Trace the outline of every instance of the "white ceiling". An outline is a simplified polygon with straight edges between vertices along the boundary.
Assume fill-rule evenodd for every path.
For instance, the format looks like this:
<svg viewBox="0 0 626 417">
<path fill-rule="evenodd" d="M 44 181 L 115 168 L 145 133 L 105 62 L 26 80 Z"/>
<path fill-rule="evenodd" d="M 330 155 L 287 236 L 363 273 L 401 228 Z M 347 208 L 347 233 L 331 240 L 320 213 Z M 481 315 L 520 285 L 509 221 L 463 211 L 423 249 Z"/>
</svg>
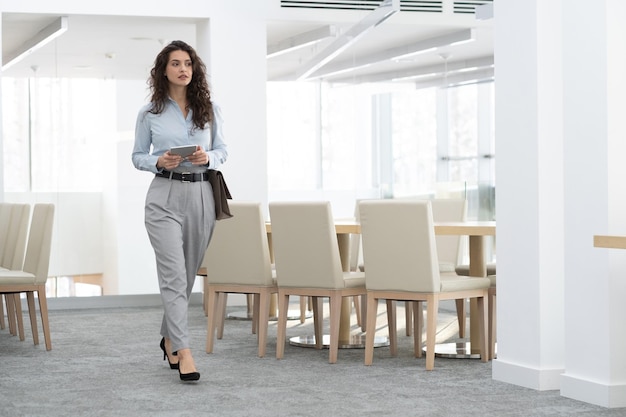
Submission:
<svg viewBox="0 0 626 417">
<path fill-rule="evenodd" d="M 472 15 L 448 16 L 436 16 L 426 13 L 399 12 L 372 28 L 319 70 L 319 72 L 360 64 L 366 60 L 379 62 L 362 69 L 324 77 L 328 80 L 355 82 L 394 78 L 398 76 L 476 66 L 478 62 L 488 65 L 493 62 L 492 20 L 478 20 Z M 193 40 L 196 35 L 196 21 L 192 19 L 72 15 L 67 17 L 68 30 L 55 40 L 37 50 L 3 72 L 3 76 L 16 77 L 40 76 L 133 79 L 146 79 L 154 58 L 164 44 L 174 39 Z M 341 38 L 359 23 L 366 20 L 369 12 L 324 11 L 306 10 L 306 18 L 299 20 L 291 18 L 267 20 L 267 47 L 288 43 L 291 38 L 307 32 L 330 26 L 336 35 L 314 45 L 268 59 L 268 80 L 293 79 L 307 65 L 313 65 L 326 52 L 329 45 L 340 43 Z M 3 62 L 44 28 L 59 19 L 59 15 L 2 13 L 2 40 Z M 417 43 L 429 43 L 431 38 L 454 35 L 470 29 L 475 41 L 457 46 L 447 46 L 398 62 L 388 59 L 391 52 L 399 51 Z M 445 64 L 441 54 L 449 54 Z"/>
</svg>

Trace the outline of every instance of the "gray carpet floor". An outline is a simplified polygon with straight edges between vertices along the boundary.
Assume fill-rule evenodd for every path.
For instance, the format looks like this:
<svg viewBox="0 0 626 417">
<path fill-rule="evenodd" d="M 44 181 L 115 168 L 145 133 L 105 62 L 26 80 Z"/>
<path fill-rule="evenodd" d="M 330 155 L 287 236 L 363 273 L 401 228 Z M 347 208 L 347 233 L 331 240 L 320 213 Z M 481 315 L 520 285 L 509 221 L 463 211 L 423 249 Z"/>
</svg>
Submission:
<svg viewBox="0 0 626 417">
<path fill-rule="evenodd" d="M 436 359 L 434 371 L 425 371 L 425 358 L 414 358 L 412 354 L 412 338 L 404 335 L 404 315 L 398 305 L 399 355 L 392 358 L 387 347 L 376 348 L 373 366 L 363 366 L 363 349 L 341 349 L 337 364 L 328 364 L 328 351 L 286 345 L 284 360 L 275 359 L 276 322 L 270 322 L 267 356 L 263 358 L 256 357 L 256 336 L 252 335 L 250 321 L 228 319 L 222 340 L 216 340 L 214 354 L 205 354 L 206 319 L 200 305 L 190 307 L 190 327 L 194 356 L 202 379 L 196 384 L 182 384 L 176 371 L 169 369 L 158 346 L 161 309 L 155 307 L 66 310 L 50 311 L 53 349 L 46 352 L 42 339 L 40 345 L 34 346 L 26 314 L 26 341 L 10 335 L 8 329 L 0 330 L 0 416 L 307 416 L 626 416 L 626 409 L 607 409 L 561 397 L 558 391 L 536 391 L 492 380 L 491 364 L 472 359 Z M 454 326 L 454 311 L 441 311 L 439 337 L 448 338 Z M 289 321 L 288 337 L 312 334 L 312 318 L 303 323 Z M 380 335 L 386 334 L 384 309 L 382 304 L 379 310 Z"/>
</svg>

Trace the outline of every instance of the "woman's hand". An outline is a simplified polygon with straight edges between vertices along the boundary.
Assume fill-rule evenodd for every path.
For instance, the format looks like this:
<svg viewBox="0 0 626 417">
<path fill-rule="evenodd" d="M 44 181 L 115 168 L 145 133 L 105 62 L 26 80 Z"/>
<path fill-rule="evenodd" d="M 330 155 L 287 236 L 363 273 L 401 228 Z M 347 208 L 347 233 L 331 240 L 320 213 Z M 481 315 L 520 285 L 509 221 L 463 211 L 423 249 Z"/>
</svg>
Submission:
<svg viewBox="0 0 626 417">
<path fill-rule="evenodd" d="M 159 157 L 156 165 L 158 169 L 164 169 L 170 171 L 175 168 L 179 166 L 184 159 L 181 155 L 171 154 L 169 150 Z"/>
<path fill-rule="evenodd" d="M 195 165 L 208 165 L 209 161 L 209 159 L 208 155 L 202 147 L 198 145 L 195 152 L 189 156 L 187 158 L 188 161 Z"/>
</svg>

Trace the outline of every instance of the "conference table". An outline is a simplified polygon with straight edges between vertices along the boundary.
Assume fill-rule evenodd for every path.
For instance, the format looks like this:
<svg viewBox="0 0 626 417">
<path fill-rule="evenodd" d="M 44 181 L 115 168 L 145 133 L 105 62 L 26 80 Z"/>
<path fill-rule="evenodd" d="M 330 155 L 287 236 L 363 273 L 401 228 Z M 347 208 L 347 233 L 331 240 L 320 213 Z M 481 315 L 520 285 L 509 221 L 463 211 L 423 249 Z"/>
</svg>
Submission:
<svg viewBox="0 0 626 417">
<path fill-rule="evenodd" d="M 496 230 L 496 221 L 464 221 L 462 222 L 434 222 L 434 230 L 436 235 L 464 235 L 469 236 L 469 262 L 470 276 L 482 277 L 487 276 L 487 262 L 485 258 L 486 236 L 495 236 Z M 459 358 L 479 358 L 479 342 L 478 319 L 472 319 L 478 317 L 477 303 L 474 299 L 470 304 L 470 342 L 454 343 L 454 346 L 438 345 L 435 353 L 442 356 L 453 356 Z M 361 226 L 357 220 L 335 220 L 335 226 L 343 271 L 350 271 L 350 234 L 361 234 Z M 351 334 L 350 320 L 352 304 L 349 297 L 343 297 L 341 314 L 339 342 L 340 348 L 364 348 L 364 336 Z M 314 346 L 313 336 L 303 336 L 289 339 L 291 344 L 302 346 Z M 389 344 L 387 338 L 375 338 L 375 346 L 381 346 Z M 271 243 L 271 223 L 267 222 L 266 230 Z M 323 341 L 327 345 L 327 338 Z M 365 315 L 361 314 L 364 320 Z"/>
</svg>

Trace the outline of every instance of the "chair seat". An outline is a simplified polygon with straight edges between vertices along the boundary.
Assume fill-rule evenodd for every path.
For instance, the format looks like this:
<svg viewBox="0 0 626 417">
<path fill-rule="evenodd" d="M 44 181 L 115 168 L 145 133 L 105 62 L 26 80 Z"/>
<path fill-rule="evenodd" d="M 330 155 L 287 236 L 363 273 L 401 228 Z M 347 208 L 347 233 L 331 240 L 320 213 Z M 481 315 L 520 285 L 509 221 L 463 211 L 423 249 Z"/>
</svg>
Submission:
<svg viewBox="0 0 626 417">
<path fill-rule="evenodd" d="M 454 277 L 442 273 L 440 283 L 441 291 L 444 292 L 461 291 L 475 289 L 490 288 L 491 282 L 488 278 L 472 277 Z"/>
<path fill-rule="evenodd" d="M 36 281 L 36 277 L 34 274 L 23 271 L 4 270 L 0 270 L 0 285 L 30 284 L 34 285 L 38 283 Z"/>
<path fill-rule="evenodd" d="M 365 273 L 361 272 L 350 272 L 344 274 L 344 278 L 345 288 L 349 288 L 364 287 L 365 285 Z"/>
<path fill-rule="evenodd" d="M 211 281 L 210 284 L 213 285 L 231 285 L 235 286 L 239 285 L 243 287 L 248 286 L 250 285 L 248 284 L 239 284 L 231 282 L 226 281 L 222 282 L 220 282 L 219 278 L 216 279 Z M 277 283 L 276 276 L 276 271 L 272 269 L 272 283 L 267 285 L 254 285 L 257 287 L 275 287 Z"/>
<path fill-rule="evenodd" d="M 365 272 L 344 272 L 344 288 L 356 288 L 365 286 Z M 282 288 L 302 288 L 302 285 L 297 286 L 287 285 L 283 285 Z"/>
<path fill-rule="evenodd" d="M 455 270 L 458 275 L 465 276 L 469 276 L 469 265 L 465 264 L 461 264 L 456 266 Z M 496 275 L 496 263 L 488 263 L 486 267 L 487 271 L 487 275 Z"/>
</svg>

